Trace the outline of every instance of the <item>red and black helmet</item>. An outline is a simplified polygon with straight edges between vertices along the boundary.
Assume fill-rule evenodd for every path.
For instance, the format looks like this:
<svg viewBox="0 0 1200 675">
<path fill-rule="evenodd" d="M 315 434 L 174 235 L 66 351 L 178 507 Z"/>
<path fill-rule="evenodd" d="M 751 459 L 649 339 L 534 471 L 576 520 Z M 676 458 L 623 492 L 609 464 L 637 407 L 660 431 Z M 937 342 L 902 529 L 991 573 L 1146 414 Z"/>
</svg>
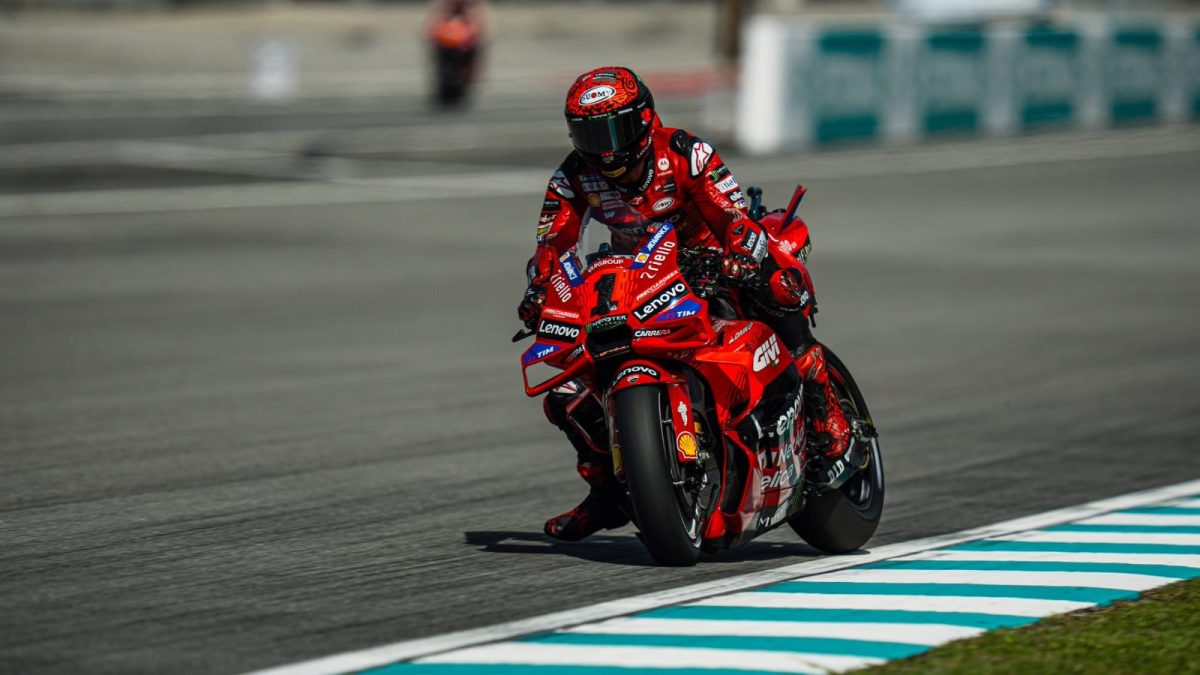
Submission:
<svg viewBox="0 0 1200 675">
<path fill-rule="evenodd" d="M 656 119 L 653 97 L 644 82 L 630 69 L 623 67 L 601 67 L 579 76 L 568 91 L 565 108 L 565 115 L 573 145 L 584 160 L 611 178 L 618 177 L 644 160 L 650 149 L 650 131 Z"/>
</svg>

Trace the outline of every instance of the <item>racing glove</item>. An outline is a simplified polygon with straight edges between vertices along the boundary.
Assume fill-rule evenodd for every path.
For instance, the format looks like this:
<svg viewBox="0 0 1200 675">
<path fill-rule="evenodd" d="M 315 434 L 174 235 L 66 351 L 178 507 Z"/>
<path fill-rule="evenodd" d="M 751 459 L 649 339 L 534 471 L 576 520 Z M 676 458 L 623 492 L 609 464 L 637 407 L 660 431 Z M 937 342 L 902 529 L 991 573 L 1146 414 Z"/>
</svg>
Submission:
<svg viewBox="0 0 1200 675">
<path fill-rule="evenodd" d="M 761 263 L 768 251 L 768 236 L 762 226 L 744 218 L 731 232 L 726 248 L 728 254 L 745 256 L 751 258 L 757 263 Z"/>
<path fill-rule="evenodd" d="M 744 219 L 731 232 L 727 247 L 727 254 L 723 262 L 723 271 L 726 276 L 737 281 L 748 281 L 756 276 L 767 253 L 768 241 L 767 234 L 759 224 Z"/>
<path fill-rule="evenodd" d="M 726 254 L 722 262 L 722 275 L 736 282 L 745 282 L 755 278 L 761 267 L 760 262 L 749 256 L 736 253 Z"/>
<path fill-rule="evenodd" d="M 542 309 L 544 305 L 546 296 L 546 288 L 540 285 L 531 284 L 525 292 L 517 310 L 518 317 L 529 330 L 533 330 L 539 321 Z"/>
<path fill-rule="evenodd" d="M 545 285 L 549 280 L 554 270 L 557 255 L 552 247 L 539 245 L 527 264 L 527 279 L 530 286 L 537 285 Z"/>
</svg>

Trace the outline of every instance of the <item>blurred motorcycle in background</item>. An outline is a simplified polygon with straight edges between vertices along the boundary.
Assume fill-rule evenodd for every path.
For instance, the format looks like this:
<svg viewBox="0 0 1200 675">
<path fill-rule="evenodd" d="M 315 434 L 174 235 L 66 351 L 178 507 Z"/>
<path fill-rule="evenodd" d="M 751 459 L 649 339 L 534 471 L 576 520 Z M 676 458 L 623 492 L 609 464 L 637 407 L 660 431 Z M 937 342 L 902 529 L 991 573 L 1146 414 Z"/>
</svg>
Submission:
<svg viewBox="0 0 1200 675">
<path fill-rule="evenodd" d="M 469 89 L 476 78 L 484 28 L 480 8 L 476 7 L 477 3 L 469 0 L 452 0 L 436 3 L 427 25 L 427 35 L 433 52 L 434 78 L 433 101 L 439 108 L 450 108 L 463 104 Z"/>
</svg>

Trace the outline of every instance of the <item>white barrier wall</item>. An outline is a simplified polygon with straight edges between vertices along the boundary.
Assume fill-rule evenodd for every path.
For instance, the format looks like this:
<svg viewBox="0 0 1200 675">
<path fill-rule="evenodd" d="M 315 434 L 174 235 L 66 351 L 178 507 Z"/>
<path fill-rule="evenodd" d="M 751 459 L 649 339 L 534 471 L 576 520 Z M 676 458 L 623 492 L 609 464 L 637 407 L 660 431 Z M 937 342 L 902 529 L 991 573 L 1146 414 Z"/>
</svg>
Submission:
<svg viewBox="0 0 1200 675">
<path fill-rule="evenodd" d="M 824 26 L 756 15 L 746 26 L 735 133 L 743 152 L 763 153 L 849 141 L 903 142 L 947 135 L 1009 134 L 1052 127 L 1097 128 L 1116 125 L 1200 120 L 1200 24 L 1160 22 L 1116 23 L 1101 19 L 1063 24 L 976 26 L 926 26 L 911 24 Z"/>
</svg>

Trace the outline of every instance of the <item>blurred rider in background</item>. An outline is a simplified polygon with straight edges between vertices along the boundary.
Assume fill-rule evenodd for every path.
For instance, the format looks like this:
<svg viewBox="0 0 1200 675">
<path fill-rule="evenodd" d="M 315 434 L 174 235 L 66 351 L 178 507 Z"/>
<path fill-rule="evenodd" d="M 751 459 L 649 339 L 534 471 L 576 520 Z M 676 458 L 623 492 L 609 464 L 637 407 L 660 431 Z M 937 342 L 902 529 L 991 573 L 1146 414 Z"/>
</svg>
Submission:
<svg viewBox="0 0 1200 675">
<path fill-rule="evenodd" d="M 637 75 L 625 67 L 602 67 L 578 76 L 567 94 L 565 115 L 574 149 L 554 173 L 546 190 L 537 228 L 537 248 L 528 265 L 528 287 L 518 309 L 519 317 L 531 331 L 538 328 L 548 286 L 557 258 L 576 243 L 585 211 L 591 206 L 599 210 L 622 203 L 638 211 L 648 221 L 674 223 L 683 247 L 710 247 L 724 250 L 724 273 L 756 290 L 743 300 L 778 334 L 794 357 L 805 383 L 805 406 L 811 417 L 813 458 L 835 461 L 846 452 L 850 439 L 849 426 L 828 380 L 822 350 L 811 334 L 809 316 L 814 309 L 810 276 L 799 260 L 781 250 L 775 239 L 750 217 L 744 195 L 730 171 L 711 145 L 683 130 L 662 126 L 650 90 Z M 548 520 L 543 528 L 550 537 L 574 542 L 601 529 L 623 526 L 629 520 L 620 508 L 622 490 L 613 472 L 604 411 L 597 397 L 577 381 L 551 391 L 543 401 L 547 417 L 565 433 L 577 452 L 577 471 L 590 487 L 588 495 L 576 508 Z M 646 233 L 611 224 L 613 247 L 631 249 Z"/>
<path fill-rule="evenodd" d="M 433 52 L 435 90 L 434 94 L 435 102 L 441 107 L 450 107 L 460 104 L 466 95 L 468 89 L 478 76 L 482 50 L 482 43 L 490 29 L 490 13 L 485 0 L 435 0 L 430 7 L 426 22 L 426 35 Z"/>
</svg>

